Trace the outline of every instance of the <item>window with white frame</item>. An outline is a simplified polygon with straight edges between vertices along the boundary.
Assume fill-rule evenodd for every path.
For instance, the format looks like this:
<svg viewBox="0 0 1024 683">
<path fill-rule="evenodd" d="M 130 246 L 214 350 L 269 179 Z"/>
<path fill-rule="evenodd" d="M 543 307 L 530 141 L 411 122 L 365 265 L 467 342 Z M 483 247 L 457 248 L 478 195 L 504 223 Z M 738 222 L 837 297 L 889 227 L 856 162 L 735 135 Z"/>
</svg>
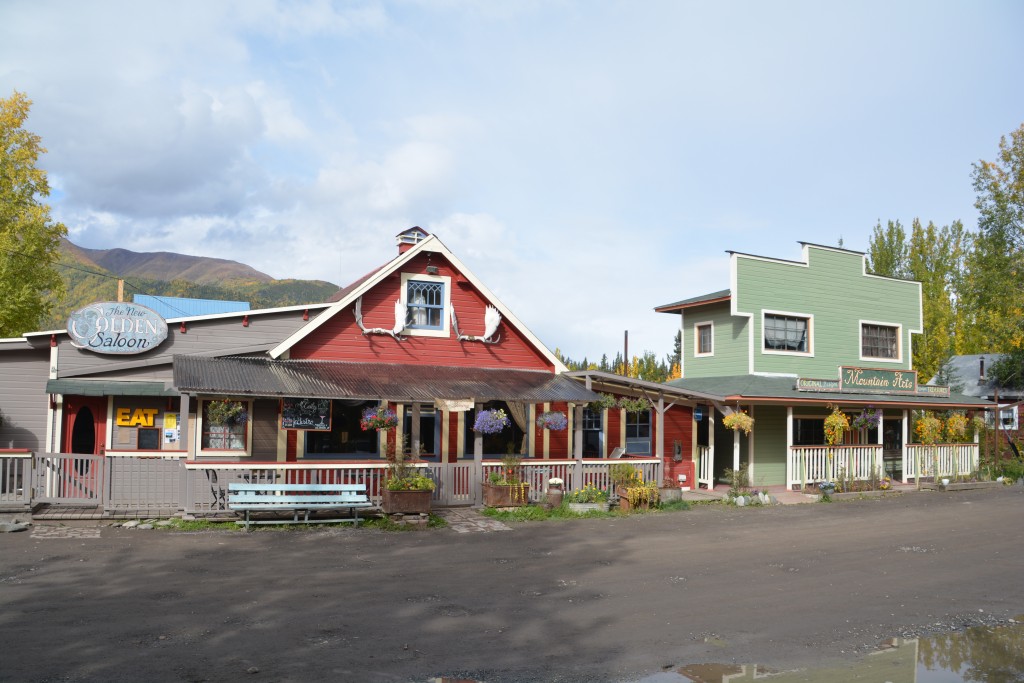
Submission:
<svg viewBox="0 0 1024 683">
<path fill-rule="evenodd" d="M 708 322 L 695 325 L 694 332 L 694 347 L 696 356 L 708 356 L 713 355 L 713 323 Z"/>
<path fill-rule="evenodd" d="M 248 451 L 250 417 L 252 407 L 251 402 L 226 399 L 216 399 L 202 401 L 202 418 L 201 451 Z"/>
<path fill-rule="evenodd" d="M 866 358 L 896 360 L 900 360 L 900 327 L 896 326 L 873 323 L 861 323 L 861 357 Z"/>
<path fill-rule="evenodd" d="M 412 328 L 437 330 L 442 328 L 444 317 L 445 285 L 441 282 L 410 280 L 407 283 L 407 315 L 406 326 Z"/>
<path fill-rule="evenodd" d="M 643 410 L 638 412 L 627 412 L 625 426 L 626 452 L 634 454 L 651 454 L 651 410 Z"/>
<path fill-rule="evenodd" d="M 764 339 L 763 350 L 772 352 L 810 353 L 810 318 L 798 315 L 771 313 L 765 313 L 763 319 Z"/>
<path fill-rule="evenodd" d="M 401 299 L 406 308 L 406 314 L 404 334 L 415 336 L 423 336 L 444 337 L 449 335 L 449 324 L 451 305 L 451 277 L 416 273 L 402 273 L 402 282 Z"/>
</svg>

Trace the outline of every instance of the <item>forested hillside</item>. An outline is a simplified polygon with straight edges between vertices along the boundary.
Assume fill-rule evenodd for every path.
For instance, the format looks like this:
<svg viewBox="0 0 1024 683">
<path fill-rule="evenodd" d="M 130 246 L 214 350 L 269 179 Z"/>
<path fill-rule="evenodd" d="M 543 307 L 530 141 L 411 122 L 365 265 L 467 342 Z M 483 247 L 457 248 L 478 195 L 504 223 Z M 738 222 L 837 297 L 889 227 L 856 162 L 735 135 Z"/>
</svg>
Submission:
<svg viewBox="0 0 1024 683">
<path fill-rule="evenodd" d="M 70 312 L 91 302 L 117 300 L 118 278 L 125 279 L 124 296 L 127 301 L 135 294 L 243 301 L 248 301 L 253 309 L 323 302 L 338 290 L 339 286 L 325 281 L 292 279 L 276 280 L 245 265 L 231 261 L 170 253 L 142 254 L 119 249 L 111 250 L 86 250 L 66 241 L 61 250 L 58 267 L 66 287 L 65 295 L 54 302 L 53 312 L 44 329 L 63 329 Z M 119 270 L 107 269 L 103 264 L 120 266 Z M 152 273 L 147 270 L 147 265 L 153 267 Z"/>
</svg>

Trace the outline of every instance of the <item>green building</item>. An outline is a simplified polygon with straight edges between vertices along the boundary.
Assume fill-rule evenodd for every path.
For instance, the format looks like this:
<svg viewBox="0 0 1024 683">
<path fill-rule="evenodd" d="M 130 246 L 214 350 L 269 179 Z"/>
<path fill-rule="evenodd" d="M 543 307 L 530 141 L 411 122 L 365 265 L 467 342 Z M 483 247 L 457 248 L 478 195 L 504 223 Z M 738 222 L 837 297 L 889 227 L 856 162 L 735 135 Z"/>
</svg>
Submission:
<svg viewBox="0 0 1024 683">
<path fill-rule="evenodd" d="M 947 387 L 927 386 L 912 368 L 913 338 L 923 331 L 921 283 L 868 273 L 866 254 L 802 242 L 802 260 L 792 261 L 730 251 L 730 288 L 657 307 L 655 311 L 679 315 L 682 338 L 682 378 L 668 383 L 674 387 L 715 397 L 697 419 L 698 482 L 709 487 L 721 481 L 724 470 L 748 465 L 751 485 L 801 487 L 836 478 L 865 479 L 886 476 L 906 481 L 936 475 L 934 461 L 919 463 L 918 447 L 911 442 L 914 411 L 976 411 L 989 405 L 985 400 L 950 393 Z M 977 469 L 979 447 L 966 437 L 961 444 L 941 445 L 937 476 Z M 847 414 L 853 427 L 840 446 L 829 449 L 824 436 L 824 419 L 835 405 Z M 755 422 L 750 434 L 726 428 L 721 417 L 745 411 Z"/>
</svg>

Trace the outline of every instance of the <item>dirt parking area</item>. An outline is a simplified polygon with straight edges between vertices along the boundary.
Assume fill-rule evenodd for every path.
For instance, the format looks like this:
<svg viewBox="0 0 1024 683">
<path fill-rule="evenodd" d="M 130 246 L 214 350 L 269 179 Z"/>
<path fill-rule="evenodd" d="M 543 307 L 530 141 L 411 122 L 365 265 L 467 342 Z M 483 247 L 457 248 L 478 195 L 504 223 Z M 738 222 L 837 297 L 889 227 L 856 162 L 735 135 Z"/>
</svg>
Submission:
<svg viewBox="0 0 1024 683">
<path fill-rule="evenodd" d="M 630 681 L 664 668 L 704 662 L 760 663 L 782 669 L 852 658 L 888 638 L 1005 620 L 1023 615 L 1024 487 L 984 491 L 912 493 L 889 499 L 763 508 L 700 506 L 691 511 L 610 519 L 511 524 L 511 532 L 461 534 L 449 529 L 400 533 L 355 529 L 270 529 L 252 533 L 145 531 L 112 528 L 66 534 L 45 530 L 0 535 L 0 681 L 426 681 L 444 675 L 498 683 L 509 681 Z"/>
</svg>

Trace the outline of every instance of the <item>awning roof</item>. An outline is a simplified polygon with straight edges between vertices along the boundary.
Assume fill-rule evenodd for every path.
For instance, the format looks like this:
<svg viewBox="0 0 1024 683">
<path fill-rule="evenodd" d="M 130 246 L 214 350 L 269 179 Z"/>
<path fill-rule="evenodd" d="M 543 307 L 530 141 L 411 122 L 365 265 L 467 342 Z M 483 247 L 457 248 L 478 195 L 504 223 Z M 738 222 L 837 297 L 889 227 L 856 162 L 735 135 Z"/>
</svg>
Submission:
<svg viewBox="0 0 1024 683">
<path fill-rule="evenodd" d="M 925 408 L 984 408 L 992 405 L 990 401 L 954 393 L 947 397 L 919 395 L 823 392 L 798 391 L 795 387 L 796 379 L 792 377 L 772 377 L 752 375 L 709 377 L 672 380 L 666 384 L 682 390 L 697 392 L 716 397 L 720 402 L 814 404 L 827 403 L 889 405 L 898 405 Z"/>
<path fill-rule="evenodd" d="M 173 388 L 166 387 L 164 382 L 142 381 L 125 381 L 90 379 L 49 379 L 46 385 L 46 394 L 56 394 L 90 396 L 113 396 L 117 395 L 132 396 L 178 396 L 179 392 Z"/>
<path fill-rule="evenodd" d="M 239 357 L 215 358 L 184 355 L 173 357 L 174 384 L 182 393 L 263 396 L 287 396 L 321 398 L 415 401 L 473 399 L 477 401 L 504 400 L 539 402 L 590 402 L 600 397 L 572 379 L 549 372 L 524 370 L 310 360 L 277 360 Z"/>
</svg>

